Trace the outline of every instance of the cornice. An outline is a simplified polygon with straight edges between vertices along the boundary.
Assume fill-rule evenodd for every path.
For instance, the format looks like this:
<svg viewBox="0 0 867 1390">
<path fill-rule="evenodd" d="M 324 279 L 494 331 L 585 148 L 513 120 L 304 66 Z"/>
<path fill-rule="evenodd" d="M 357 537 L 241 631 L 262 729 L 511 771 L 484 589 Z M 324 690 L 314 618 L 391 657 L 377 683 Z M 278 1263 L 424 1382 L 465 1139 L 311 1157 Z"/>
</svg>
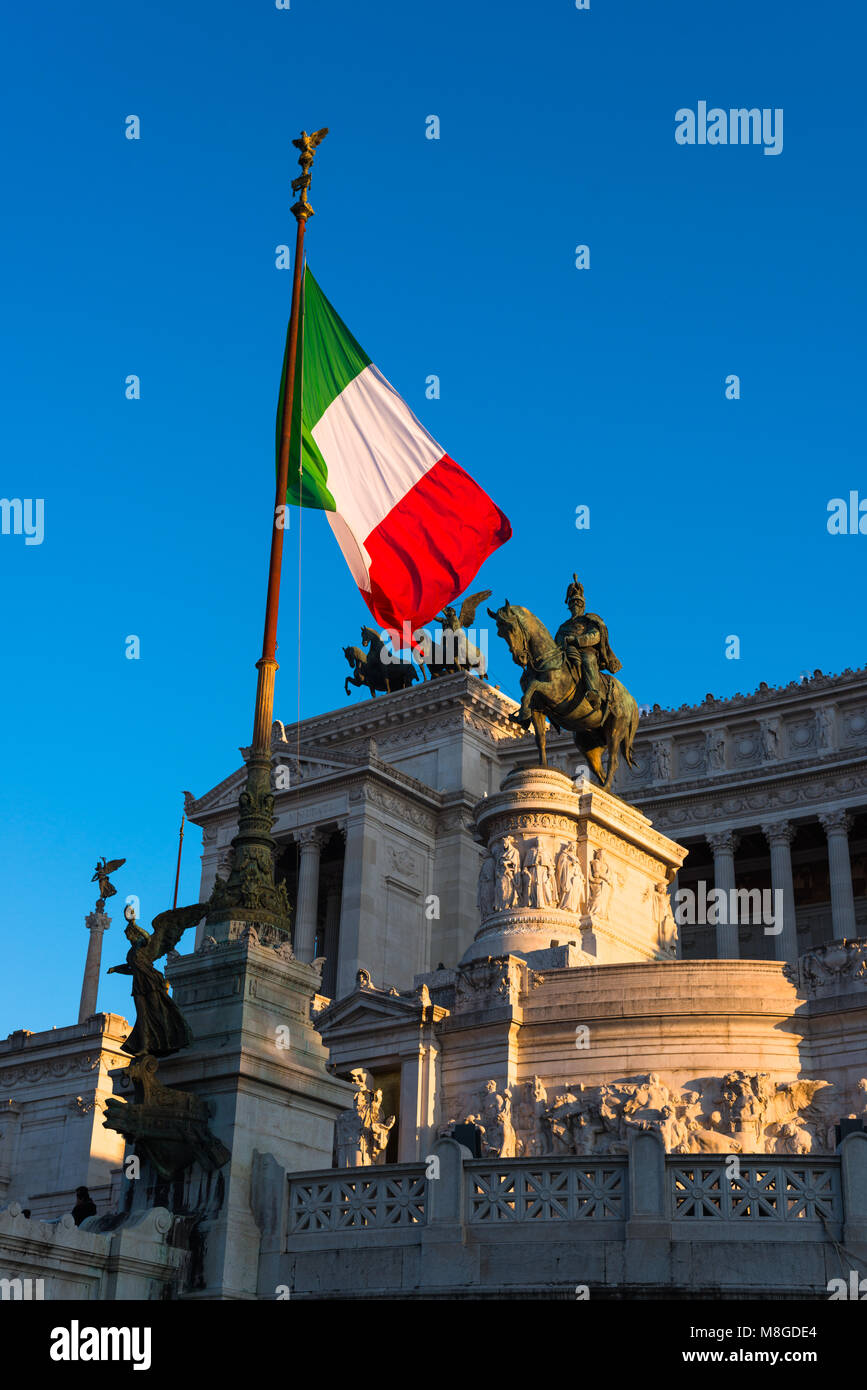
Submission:
<svg viewBox="0 0 867 1390">
<path fill-rule="evenodd" d="M 408 723 L 427 724 L 432 716 L 453 713 L 458 727 L 469 713 L 492 729 L 510 733 L 516 728 L 509 715 L 518 707 L 517 702 L 478 677 L 465 673 L 457 673 L 414 685 L 406 691 L 365 699 L 363 703 L 347 705 L 292 725 L 284 725 L 286 742 L 292 746 L 300 736 L 301 745 L 305 750 L 313 743 L 328 757 L 335 745 L 348 744 L 360 738 L 375 737 L 388 729 L 403 727 Z"/>
<path fill-rule="evenodd" d="M 633 802 L 653 821 L 687 820 L 694 825 L 713 824 L 741 828 L 758 823 L 765 815 L 790 811 L 794 816 L 811 814 L 812 807 L 827 808 L 828 798 L 843 801 L 851 795 L 851 806 L 862 806 L 867 788 L 867 755 L 855 758 L 838 759 L 817 765 L 780 764 L 772 773 L 731 773 L 678 785 L 667 791 L 630 792 Z M 743 802 L 740 807 L 726 804 L 734 800 Z"/>
<path fill-rule="evenodd" d="M 830 675 L 817 671 L 803 681 L 791 681 L 784 685 L 770 686 L 763 681 L 756 690 L 745 695 L 738 693 L 729 697 L 718 697 L 708 694 L 703 701 L 693 705 L 684 704 L 677 708 L 663 708 L 657 705 L 641 716 L 640 729 L 652 727 L 656 735 L 669 724 L 678 727 L 694 724 L 701 727 L 706 722 L 719 723 L 721 717 L 744 714 L 748 716 L 758 711 L 765 713 L 768 705 L 790 706 L 802 703 L 814 709 L 820 696 L 838 697 L 843 693 L 867 694 L 867 665 L 857 669 L 847 668 L 841 673 Z"/>
</svg>

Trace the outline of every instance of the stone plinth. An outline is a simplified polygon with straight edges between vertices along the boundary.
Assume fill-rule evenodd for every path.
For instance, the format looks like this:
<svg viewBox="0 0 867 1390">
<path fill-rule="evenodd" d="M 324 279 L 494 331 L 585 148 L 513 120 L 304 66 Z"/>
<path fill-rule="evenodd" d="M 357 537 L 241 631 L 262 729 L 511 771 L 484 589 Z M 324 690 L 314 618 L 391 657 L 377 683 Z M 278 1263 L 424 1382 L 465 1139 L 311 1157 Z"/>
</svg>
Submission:
<svg viewBox="0 0 867 1390">
<path fill-rule="evenodd" d="M 481 872 L 478 898 L 481 926 L 462 963 L 511 953 L 526 956 L 556 944 L 578 947 L 587 963 L 660 960 L 676 955 L 676 933 L 666 891 L 686 855 L 686 849 L 654 830 L 649 820 L 633 807 L 586 781 L 577 784 L 553 769 L 520 769 L 507 775 L 500 792 L 480 802 L 476 810 L 477 836 L 487 849 Z"/>
<path fill-rule="evenodd" d="M 205 1182 L 213 1198 L 213 1210 L 199 1228 L 203 1237 L 202 1280 L 198 1295 L 203 1297 L 248 1298 L 256 1295 L 260 1234 L 251 1209 L 251 1183 L 257 1154 L 272 1156 L 286 1170 L 331 1164 L 334 1118 L 352 1099 L 352 1086 L 328 1073 L 326 1051 L 310 1019 L 311 1001 L 321 979 L 313 966 L 295 960 L 288 945 L 264 947 L 256 931 L 248 928 L 244 935 L 219 944 L 209 937 L 194 955 L 170 957 L 166 971 L 176 1000 L 192 1030 L 195 1042 L 188 1048 L 160 1061 L 159 1073 L 163 1083 L 194 1094 L 210 1105 L 210 1130 L 231 1152 L 230 1160 Z"/>
</svg>

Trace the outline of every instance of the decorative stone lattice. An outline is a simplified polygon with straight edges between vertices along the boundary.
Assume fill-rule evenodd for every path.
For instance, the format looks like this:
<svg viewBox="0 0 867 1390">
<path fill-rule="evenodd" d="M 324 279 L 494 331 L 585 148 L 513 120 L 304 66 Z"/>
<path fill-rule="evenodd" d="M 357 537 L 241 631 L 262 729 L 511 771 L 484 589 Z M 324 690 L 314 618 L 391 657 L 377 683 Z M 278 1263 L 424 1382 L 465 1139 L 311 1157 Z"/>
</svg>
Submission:
<svg viewBox="0 0 867 1390">
<path fill-rule="evenodd" d="M 841 1220 L 839 1164 L 832 1162 L 798 1166 L 772 1160 L 758 1164 L 740 1164 L 737 1175 L 728 1176 L 725 1165 L 668 1165 L 672 1196 L 672 1214 L 675 1219 L 746 1220 Z"/>
</svg>

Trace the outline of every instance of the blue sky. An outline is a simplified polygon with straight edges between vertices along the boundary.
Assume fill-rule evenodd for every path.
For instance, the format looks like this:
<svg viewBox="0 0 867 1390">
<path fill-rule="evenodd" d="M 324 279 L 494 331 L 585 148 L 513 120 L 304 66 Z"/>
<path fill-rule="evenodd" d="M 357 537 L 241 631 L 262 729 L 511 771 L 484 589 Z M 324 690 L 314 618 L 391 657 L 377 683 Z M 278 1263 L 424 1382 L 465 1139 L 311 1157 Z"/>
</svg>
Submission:
<svg viewBox="0 0 867 1390">
<path fill-rule="evenodd" d="M 625 681 L 642 703 L 677 704 L 863 663 L 865 537 L 827 534 L 827 501 L 867 487 L 863 458 L 864 340 L 864 11 L 851 4 L 780 3 L 679 6 L 600 0 L 578 12 L 571 0 L 408 6 L 405 0 L 290 0 L 292 4 L 47 4 L 6 13 L 0 62 L 3 141 L 3 497 L 44 498 L 44 542 L 0 535 L 3 612 L 0 1032 L 60 1026 L 76 1019 L 96 856 L 128 856 L 116 886 L 140 897 L 145 922 L 170 902 L 183 787 L 199 795 L 231 771 L 250 737 L 273 496 L 274 413 L 292 276 L 275 268 L 275 247 L 291 239 L 297 131 L 329 125 L 315 168 L 307 254 L 317 278 L 350 329 L 444 447 L 489 491 L 513 521 L 514 539 L 483 567 L 481 584 L 559 624 L 566 581 L 578 569 L 591 607 L 607 618 Z M 343 705 L 344 656 L 367 613 L 322 516 L 305 513 L 300 572 L 305 653 L 300 694 L 291 660 L 277 676 L 276 714 L 286 720 Z M 675 144 L 675 111 L 707 105 L 784 109 L 784 151 Z M 280 637 L 285 655 L 298 634 L 298 512 L 287 536 Z M 197 896 L 200 831 L 188 828 L 180 900 Z M 128 1013 L 128 982 L 103 976 L 99 1006 Z M 518 672 L 492 636 L 492 675 L 514 694 Z M 119 910 L 102 965 L 123 958 Z M 125 400 L 125 377 L 141 376 L 141 400 Z M 590 245 L 590 270 L 575 269 L 576 244 Z M 741 399 L 725 400 L 725 377 L 740 376 Z M 141 140 L 124 138 L 127 115 L 140 116 Z M 590 505 L 590 530 L 575 530 L 577 505 Z M 440 376 L 441 399 L 425 400 L 425 378 Z M 741 659 L 725 659 L 727 635 L 741 637 Z M 428 115 L 440 117 L 441 139 L 424 138 Z M 125 659 L 128 635 L 140 637 L 141 659 Z"/>
</svg>

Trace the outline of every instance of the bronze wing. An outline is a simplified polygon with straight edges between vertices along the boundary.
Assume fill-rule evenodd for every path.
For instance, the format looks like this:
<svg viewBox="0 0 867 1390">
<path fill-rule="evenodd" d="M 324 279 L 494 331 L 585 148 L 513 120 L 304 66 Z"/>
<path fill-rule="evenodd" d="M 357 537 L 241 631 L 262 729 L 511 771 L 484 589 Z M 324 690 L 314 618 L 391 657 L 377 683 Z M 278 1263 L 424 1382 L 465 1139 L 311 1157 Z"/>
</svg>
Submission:
<svg viewBox="0 0 867 1390">
<path fill-rule="evenodd" d="M 487 589 L 465 597 L 462 604 L 460 612 L 459 621 L 460 626 L 465 628 L 472 624 L 476 610 L 479 604 L 490 596 L 492 591 Z"/>
<path fill-rule="evenodd" d="M 153 929 L 147 949 L 150 960 L 154 961 L 174 948 L 187 928 L 198 923 L 208 910 L 207 902 L 166 910 L 157 916 L 152 923 Z"/>
</svg>

